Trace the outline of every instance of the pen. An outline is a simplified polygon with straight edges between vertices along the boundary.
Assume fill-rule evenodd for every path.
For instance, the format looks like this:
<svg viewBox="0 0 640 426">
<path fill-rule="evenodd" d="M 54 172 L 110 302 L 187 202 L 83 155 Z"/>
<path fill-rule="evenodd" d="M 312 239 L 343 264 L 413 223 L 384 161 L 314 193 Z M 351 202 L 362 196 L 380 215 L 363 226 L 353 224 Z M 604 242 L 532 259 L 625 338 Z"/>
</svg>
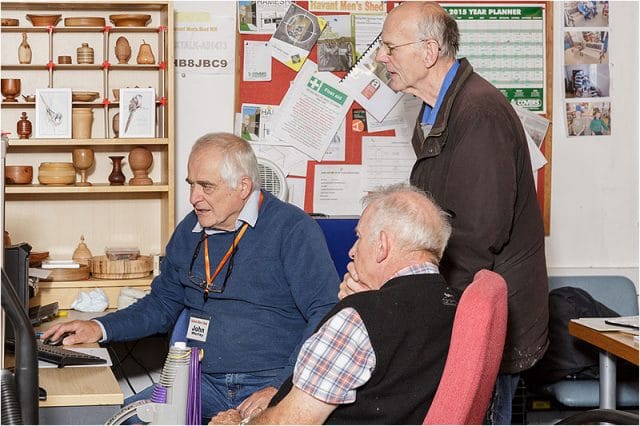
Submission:
<svg viewBox="0 0 640 426">
<path fill-rule="evenodd" d="M 629 328 L 636 329 L 636 330 L 640 328 L 637 325 L 620 323 L 614 321 L 606 320 L 605 319 L 605 324 L 612 325 Z"/>
</svg>

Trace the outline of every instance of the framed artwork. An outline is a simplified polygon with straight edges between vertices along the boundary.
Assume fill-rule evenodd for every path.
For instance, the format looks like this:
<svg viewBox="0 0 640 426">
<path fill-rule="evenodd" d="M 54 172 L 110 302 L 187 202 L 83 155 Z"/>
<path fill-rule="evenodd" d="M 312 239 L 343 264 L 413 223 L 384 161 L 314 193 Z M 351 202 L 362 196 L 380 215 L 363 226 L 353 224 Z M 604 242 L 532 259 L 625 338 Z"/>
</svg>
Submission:
<svg viewBox="0 0 640 426">
<path fill-rule="evenodd" d="M 151 138 L 155 137 L 155 130 L 156 126 L 155 117 L 156 113 L 155 102 L 156 97 L 154 88 L 120 88 L 119 113 L 120 113 L 119 128 L 119 138 L 142 138 L 147 137 Z"/>
<path fill-rule="evenodd" d="M 71 88 L 54 88 L 52 89 L 36 89 L 36 111 L 35 138 L 72 138 L 72 93 Z"/>
</svg>

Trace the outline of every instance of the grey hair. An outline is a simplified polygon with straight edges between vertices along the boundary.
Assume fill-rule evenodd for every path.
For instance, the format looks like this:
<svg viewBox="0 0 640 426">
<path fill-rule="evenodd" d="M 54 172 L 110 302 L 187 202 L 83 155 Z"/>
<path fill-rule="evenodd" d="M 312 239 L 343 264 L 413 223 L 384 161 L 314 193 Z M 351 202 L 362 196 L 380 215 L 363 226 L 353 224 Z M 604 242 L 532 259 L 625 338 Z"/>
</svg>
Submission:
<svg viewBox="0 0 640 426">
<path fill-rule="evenodd" d="M 370 221 L 370 233 L 369 238 L 375 238 L 383 229 L 394 236 L 404 250 L 408 251 L 425 250 L 435 255 L 437 262 L 441 259 L 452 231 L 449 214 L 444 211 L 433 199 L 430 195 L 413 186 L 406 184 L 396 184 L 376 189 L 363 198 L 363 205 L 367 207 L 376 201 L 376 209 L 371 212 Z M 423 198 L 423 202 L 416 203 L 414 197 L 407 197 L 406 194 L 416 194 Z"/>
<path fill-rule="evenodd" d="M 432 39 L 436 40 L 441 50 L 440 57 L 455 58 L 459 49 L 459 39 L 460 37 L 457 23 L 454 18 L 450 15 L 438 4 L 434 2 L 424 2 L 422 8 L 422 12 L 417 23 L 418 33 L 417 35 L 419 39 L 424 40 Z"/>
<path fill-rule="evenodd" d="M 247 141 L 232 134 L 220 132 L 218 133 L 209 133 L 202 136 L 194 143 L 191 150 L 190 157 L 202 150 L 213 149 L 222 152 L 222 161 L 220 167 L 220 174 L 223 180 L 232 188 L 237 188 L 242 177 L 246 176 L 250 178 L 254 188 L 260 188 L 261 184 L 257 160 L 254 152 L 251 146 Z"/>
</svg>

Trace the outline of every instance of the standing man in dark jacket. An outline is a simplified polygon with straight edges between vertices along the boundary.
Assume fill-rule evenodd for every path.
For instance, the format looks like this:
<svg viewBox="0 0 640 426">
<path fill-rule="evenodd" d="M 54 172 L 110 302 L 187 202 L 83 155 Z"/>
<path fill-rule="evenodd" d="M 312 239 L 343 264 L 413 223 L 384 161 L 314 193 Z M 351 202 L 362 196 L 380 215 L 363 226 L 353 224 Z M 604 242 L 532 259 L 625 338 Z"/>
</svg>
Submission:
<svg viewBox="0 0 640 426">
<path fill-rule="evenodd" d="M 386 65 L 392 89 L 416 95 L 425 102 L 416 123 L 412 142 L 417 158 L 410 177 L 411 183 L 432 194 L 437 202 L 452 215 L 453 232 L 441 263 L 441 272 L 451 286 L 462 289 L 468 285 L 477 271 L 484 268 L 495 271 L 503 276 L 509 288 L 509 318 L 506 344 L 501 369 L 489 414 L 493 424 L 509 424 L 511 420 L 511 401 L 521 372 L 529 368 L 542 357 L 548 344 L 548 289 L 544 247 L 544 232 L 540 209 L 536 198 L 531 164 L 523 128 L 516 114 L 503 95 L 491 84 L 475 73 L 466 59 L 456 59 L 459 42 L 459 33 L 455 20 L 435 2 L 405 2 L 388 14 L 382 32 L 382 45 L 375 60 Z M 357 276 L 351 276 L 342 287 L 343 292 L 358 291 Z"/>
</svg>

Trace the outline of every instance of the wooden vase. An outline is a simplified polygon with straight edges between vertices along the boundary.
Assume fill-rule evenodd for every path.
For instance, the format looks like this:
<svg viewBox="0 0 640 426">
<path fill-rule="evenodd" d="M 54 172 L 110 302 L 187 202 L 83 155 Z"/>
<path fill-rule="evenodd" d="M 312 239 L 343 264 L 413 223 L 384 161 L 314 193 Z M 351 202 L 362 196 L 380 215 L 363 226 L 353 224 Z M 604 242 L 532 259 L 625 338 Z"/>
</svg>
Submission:
<svg viewBox="0 0 640 426">
<path fill-rule="evenodd" d="M 19 139 L 28 139 L 32 132 L 32 123 L 28 120 L 26 112 L 22 112 L 20 119 L 17 123 L 17 134 L 19 135 Z"/>
<path fill-rule="evenodd" d="M 92 130 L 93 120 L 93 110 L 90 108 L 74 108 L 72 111 L 72 139 L 90 139 Z"/>
<path fill-rule="evenodd" d="M 128 158 L 129 164 L 133 172 L 134 176 L 129 182 L 130 185 L 152 185 L 153 183 L 152 179 L 148 177 L 148 171 L 153 162 L 153 156 L 148 148 L 140 146 L 132 149 L 129 154 Z"/>
<path fill-rule="evenodd" d="M 124 156 L 108 156 L 112 161 L 112 170 L 108 178 L 110 185 L 116 186 L 117 185 L 124 185 L 126 180 L 125 176 L 122 171 L 122 161 L 124 158 Z"/>
<path fill-rule="evenodd" d="M 32 59 L 32 51 L 30 46 L 27 40 L 27 32 L 22 33 L 22 41 L 18 49 L 18 58 L 20 64 L 30 64 Z"/>
<path fill-rule="evenodd" d="M 122 36 L 117 39 L 115 46 L 115 55 L 118 60 L 118 64 L 126 64 L 128 63 L 132 53 L 130 45 L 126 37 Z"/>
<path fill-rule="evenodd" d="M 94 64 L 94 49 L 90 47 L 88 43 L 81 43 L 81 47 L 77 48 L 77 64 Z"/>
<path fill-rule="evenodd" d="M 117 138 L 119 137 L 119 113 L 117 113 L 113 116 L 112 123 L 112 129 L 114 133 L 114 137 Z"/>
</svg>

